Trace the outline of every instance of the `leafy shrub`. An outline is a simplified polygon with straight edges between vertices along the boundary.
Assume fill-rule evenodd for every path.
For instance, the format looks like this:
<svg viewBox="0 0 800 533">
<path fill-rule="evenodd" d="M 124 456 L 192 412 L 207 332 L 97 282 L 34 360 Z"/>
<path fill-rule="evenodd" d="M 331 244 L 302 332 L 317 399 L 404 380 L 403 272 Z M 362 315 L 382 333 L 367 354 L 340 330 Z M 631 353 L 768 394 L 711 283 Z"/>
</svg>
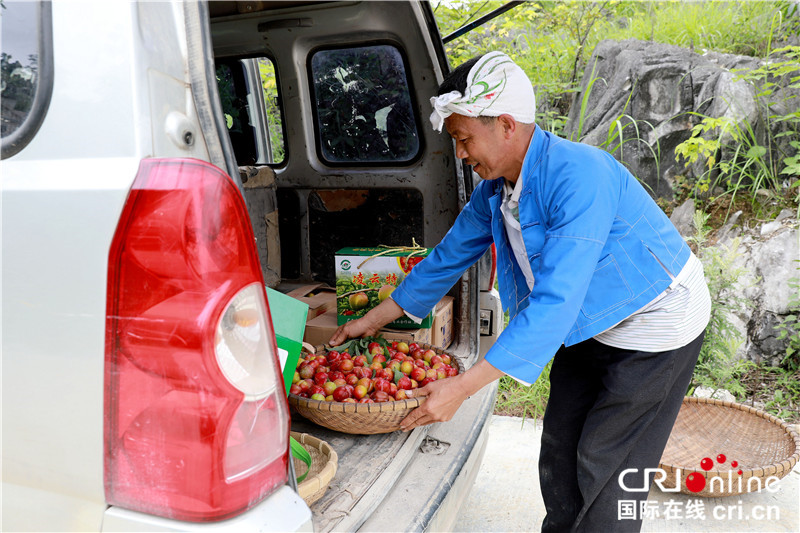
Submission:
<svg viewBox="0 0 800 533">
<path fill-rule="evenodd" d="M 794 90 L 800 89 L 800 46 L 788 46 L 775 51 L 772 60 L 755 69 L 741 72 L 735 80 L 743 80 L 752 85 L 757 98 L 757 117 L 754 124 L 745 120 L 739 122 L 728 116 L 716 117 L 698 115 L 702 120 L 693 127 L 691 137 L 675 147 L 676 161 L 684 160 L 687 167 L 701 160 L 706 168 L 695 183 L 695 196 L 701 196 L 722 186 L 732 205 L 738 194 L 745 193 L 755 201 L 758 192 L 765 189 L 774 191 L 781 197 L 785 188 L 793 191 L 795 203 L 800 203 L 800 165 L 800 142 L 793 140 L 784 143 L 783 138 L 796 139 L 800 134 L 800 113 Z"/>
<path fill-rule="evenodd" d="M 778 340 L 788 339 L 788 345 L 786 349 L 786 355 L 781 364 L 791 371 L 795 371 L 800 370 L 800 278 L 795 277 L 789 280 L 788 285 L 791 289 L 791 293 L 789 303 L 789 314 L 775 327 L 779 332 Z"/>
<path fill-rule="evenodd" d="M 751 304 L 741 293 L 741 289 L 736 283 L 747 270 L 734 264 L 738 256 L 739 241 L 735 239 L 730 246 L 707 247 L 707 239 L 709 228 L 705 225 L 709 216 L 700 211 L 696 211 L 694 221 L 697 232 L 693 240 L 698 249 L 698 256 L 702 263 L 711 299 L 711 309 L 710 318 L 693 377 L 692 386 L 703 386 L 719 389 L 725 388 L 741 399 L 747 392 L 738 380 L 739 376 L 753 366 L 752 362 L 745 360 L 737 360 L 736 353 L 743 341 L 743 336 L 732 321 L 733 314 L 746 309 Z"/>
</svg>

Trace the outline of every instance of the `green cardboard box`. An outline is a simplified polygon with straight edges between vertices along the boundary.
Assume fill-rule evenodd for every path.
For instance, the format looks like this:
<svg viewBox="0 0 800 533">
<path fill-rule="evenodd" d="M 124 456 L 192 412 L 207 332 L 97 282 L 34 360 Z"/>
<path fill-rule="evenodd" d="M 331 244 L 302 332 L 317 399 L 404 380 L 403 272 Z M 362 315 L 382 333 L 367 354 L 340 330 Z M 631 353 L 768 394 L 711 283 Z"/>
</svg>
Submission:
<svg viewBox="0 0 800 533">
<path fill-rule="evenodd" d="M 285 387 L 287 394 L 290 388 L 301 350 L 309 305 L 280 292 L 267 287 L 266 291 L 280 358 Z"/>
<path fill-rule="evenodd" d="M 424 259 L 431 250 L 426 248 L 347 247 L 336 252 L 335 257 L 336 290 L 337 298 L 337 323 L 340 325 L 363 316 L 387 297 L 403 280 L 416 264 Z M 430 313 L 420 324 L 415 323 L 409 318 L 405 316 L 387 324 L 388 327 L 406 329 L 431 328 L 434 314 Z"/>
</svg>

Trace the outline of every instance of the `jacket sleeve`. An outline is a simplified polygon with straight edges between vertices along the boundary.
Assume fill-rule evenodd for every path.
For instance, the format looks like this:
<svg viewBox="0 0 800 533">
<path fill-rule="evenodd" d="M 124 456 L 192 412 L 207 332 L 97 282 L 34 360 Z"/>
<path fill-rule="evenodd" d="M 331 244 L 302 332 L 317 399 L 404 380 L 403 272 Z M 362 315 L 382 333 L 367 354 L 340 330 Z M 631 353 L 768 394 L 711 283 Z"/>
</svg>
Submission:
<svg viewBox="0 0 800 533">
<path fill-rule="evenodd" d="M 425 317 L 444 295 L 456 282 L 467 268 L 476 262 L 486 251 L 492 243 L 491 226 L 491 213 L 489 205 L 489 198 L 492 193 L 494 182 L 483 181 L 478 185 L 471 196 L 470 200 L 458 216 L 454 224 L 442 240 L 425 259 L 417 264 L 403 281 L 392 293 L 392 297 L 403 310 L 417 317 Z"/>
<path fill-rule="evenodd" d="M 486 360 L 500 370 L 524 382 L 533 383 L 539 376 L 543 368 L 560 347 L 578 316 L 616 214 L 620 196 L 620 168 L 614 159 L 598 150 L 579 145 L 572 145 L 558 158 L 559 164 L 551 162 L 543 179 L 538 180 L 531 192 L 541 204 L 546 230 L 540 255 L 527 253 L 532 263 L 539 261 L 538 268 L 534 268 L 535 282 L 526 307 L 512 319 L 486 356 Z"/>
</svg>

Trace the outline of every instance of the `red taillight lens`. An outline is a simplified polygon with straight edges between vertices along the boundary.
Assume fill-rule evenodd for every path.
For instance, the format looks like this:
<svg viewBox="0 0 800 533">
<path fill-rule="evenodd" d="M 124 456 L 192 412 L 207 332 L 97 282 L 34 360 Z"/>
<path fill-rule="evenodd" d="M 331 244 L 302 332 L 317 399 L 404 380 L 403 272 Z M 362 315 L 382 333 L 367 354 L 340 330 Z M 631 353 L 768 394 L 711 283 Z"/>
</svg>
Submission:
<svg viewBox="0 0 800 533">
<path fill-rule="evenodd" d="M 214 166 L 197 160 L 143 160 L 112 242 L 109 259 L 105 402 L 105 494 L 109 504 L 176 519 L 198 521 L 217 520 L 235 515 L 253 505 L 287 481 L 289 416 L 269 312 L 249 217 L 238 190 L 228 176 Z"/>
</svg>

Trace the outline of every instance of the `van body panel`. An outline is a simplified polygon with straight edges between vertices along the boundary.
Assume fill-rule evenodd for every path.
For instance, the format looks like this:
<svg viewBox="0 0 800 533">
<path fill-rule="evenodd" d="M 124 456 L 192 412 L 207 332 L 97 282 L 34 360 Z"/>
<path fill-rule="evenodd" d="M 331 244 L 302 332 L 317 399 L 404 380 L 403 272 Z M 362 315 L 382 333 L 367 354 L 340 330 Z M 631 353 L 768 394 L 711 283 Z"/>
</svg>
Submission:
<svg viewBox="0 0 800 533">
<path fill-rule="evenodd" d="M 372 244 L 419 244 L 433 248 L 445 234 L 472 191 L 472 178 L 454 156 L 452 139 L 429 128 L 429 101 L 448 65 L 429 5 L 418 2 L 96 2 L 52 2 L 53 87 L 50 105 L 38 131 L 22 149 L 2 161 L 2 402 L 2 528 L 7 530 L 160 531 L 225 528 L 269 530 L 325 531 L 336 527 L 338 515 L 320 503 L 309 509 L 288 484 L 237 517 L 213 524 L 183 523 L 106 505 L 104 483 L 104 365 L 109 248 L 141 161 L 147 158 L 194 158 L 212 163 L 227 172 L 245 196 L 252 222 L 267 221 L 255 244 L 263 260 L 281 282 L 325 279 L 328 249 L 349 238 L 376 239 Z M 406 528 L 423 529 L 445 525 L 466 496 L 482 457 L 495 388 L 487 388 L 449 423 L 383 436 L 331 435 L 344 466 L 325 496 L 339 502 L 349 487 L 364 486 L 363 500 L 349 502 L 347 525 L 393 529 L 399 524 L 381 517 L 393 515 L 398 499 L 387 495 L 402 480 L 423 468 L 433 474 L 425 488 L 433 501 L 417 501 Z M 332 164 L 321 151 L 310 59 L 319 51 L 378 45 L 396 48 L 402 56 L 419 137 L 419 153 L 404 162 L 372 164 Z M 258 185 L 241 183 L 248 170 L 236 157 L 215 80 L 215 61 L 262 57 L 274 62 L 279 88 L 286 156 L 267 170 L 274 180 Z M 493 340 L 478 336 L 479 276 L 484 266 L 472 266 L 450 292 L 455 299 L 454 343 L 447 350 L 471 366 L 478 355 L 479 342 Z M 358 481 L 354 473 L 386 459 L 370 452 L 370 444 L 382 439 L 403 454 Z M 419 445 L 429 433 L 452 443 L 452 454 L 425 456 Z M 347 218 L 354 196 L 364 192 L 377 219 Z M 264 103 L 250 100 L 257 119 L 259 144 L 270 140 Z M 324 435 L 325 431 L 298 418 L 296 428 Z M 368 237 L 344 230 L 341 223 L 372 230 Z M 280 275 L 280 263 L 293 259 L 291 275 Z M 444 491 L 443 479 L 456 488 Z M 239 13 L 249 6 L 264 10 Z"/>
</svg>

